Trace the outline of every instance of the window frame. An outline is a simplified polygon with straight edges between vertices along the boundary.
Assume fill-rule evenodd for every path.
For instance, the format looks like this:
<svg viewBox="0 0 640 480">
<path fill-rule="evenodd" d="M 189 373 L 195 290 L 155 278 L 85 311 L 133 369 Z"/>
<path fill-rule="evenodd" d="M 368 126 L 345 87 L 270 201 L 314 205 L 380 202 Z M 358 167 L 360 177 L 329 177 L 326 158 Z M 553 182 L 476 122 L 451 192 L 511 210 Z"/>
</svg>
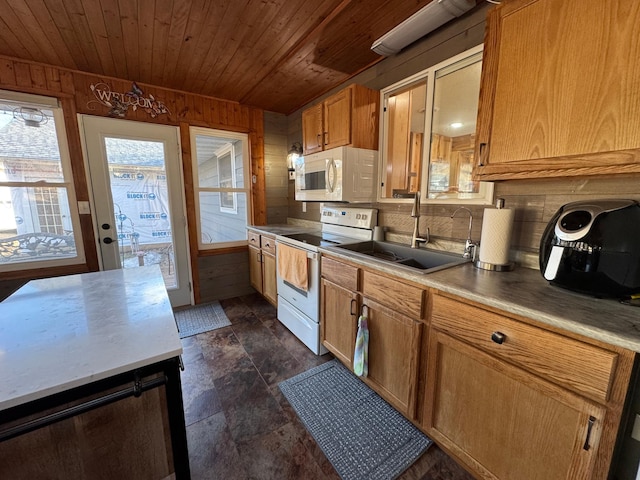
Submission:
<svg viewBox="0 0 640 480">
<path fill-rule="evenodd" d="M 223 242 L 213 242 L 207 243 L 203 241 L 202 234 L 200 194 L 204 192 L 215 193 L 233 193 L 233 209 L 220 206 L 220 212 L 231 215 L 238 215 L 238 194 L 245 194 L 246 200 L 246 211 L 245 226 L 251 225 L 253 215 L 251 174 L 249 148 L 249 134 L 245 133 L 202 127 L 190 126 L 189 130 L 192 164 L 193 191 L 195 210 L 195 223 L 199 251 L 210 251 L 247 245 L 247 233 L 245 227 L 243 239 L 239 240 Z M 199 136 L 222 137 L 234 141 L 240 141 L 242 146 L 242 153 L 243 183 L 242 187 L 225 188 L 221 187 L 200 187 L 198 165 L 196 138 Z M 237 166 L 237 151 L 235 145 L 231 145 L 232 185 L 236 185 L 237 179 L 236 172 Z M 214 152 L 224 154 L 227 146 Z"/>
<path fill-rule="evenodd" d="M 494 184 L 490 182 L 480 182 L 479 194 L 472 198 L 461 198 L 453 195 L 447 198 L 428 198 L 429 175 L 431 168 L 431 148 L 433 128 L 433 113 L 435 86 L 435 82 L 441 72 L 482 52 L 484 46 L 480 44 L 412 75 L 380 90 L 380 101 L 383 108 L 380 120 L 379 161 L 378 176 L 377 201 L 381 203 L 412 203 L 414 198 L 396 198 L 389 196 L 385 196 L 385 175 L 387 168 L 386 148 L 388 140 L 387 98 L 391 95 L 406 89 L 410 86 L 426 81 L 425 121 L 423 136 L 421 173 L 419 190 L 422 203 L 428 204 L 488 205 L 493 203 Z"/>
<path fill-rule="evenodd" d="M 76 255 L 72 257 L 50 258 L 39 260 L 29 260 L 14 262 L 0 262 L 0 273 L 19 272 L 80 265 L 86 263 L 83 238 L 71 164 L 71 160 L 66 132 L 66 127 L 63 109 L 58 98 L 19 92 L 0 90 L 0 101 L 5 104 L 20 107 L 28 106 L 51 111 L 54 123 L 60 158 L 60 165 L 62 176 L 62 181 L 7 181 L 0 179 L 0 187 L 36 189 L 38 188 L 63 189 L 66 193 Z"/>
</svg>

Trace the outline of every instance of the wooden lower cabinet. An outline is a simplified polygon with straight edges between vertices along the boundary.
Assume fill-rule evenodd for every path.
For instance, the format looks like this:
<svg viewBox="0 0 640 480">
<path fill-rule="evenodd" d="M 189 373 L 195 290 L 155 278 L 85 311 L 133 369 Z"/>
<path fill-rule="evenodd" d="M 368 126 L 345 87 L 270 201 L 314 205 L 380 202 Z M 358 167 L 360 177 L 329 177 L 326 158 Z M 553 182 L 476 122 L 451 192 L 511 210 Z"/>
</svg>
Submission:
<svg viewBox="0 0 640 480">
<path fill-rule="evenodd" d="M 410 419 L 415 418 L 416 404 L 417 382 L 422 323 L 366 297 L 363 300 L 363 310 L 368 318 L 369 336 L 368 359 L 368 377 L 364 380 L 398 410 Z"/>
<path fill-rule="evenodd" d="M 250 230 L 248 233 L 248 241 L 250 280 L 251 286 L 254 288 L 273 305 L 277 305 L 277 277 L 275 237 L 260 234 Z"/>
<path fill-rule="evenodd" d="M 528 320 L 509 317 L 506 313 L 434 291 L 430 298 L 430 330 L 423 364 L 427 367 L 420 376 L 426 386 L 422 396 L 422 427 L 438 444 L 457 458 L 479 478 L 506 480 L 554 479 L 559 480 L 606 479 L 608 475 L 636 354 L 625 349 L 555 331 Z"/>
<path fill-rule="evenodd" d="M 580 336 L 433 289 L 428 291 L 419 285 L 369 268 L 322 255 L 322 300 L 321 315 L 323 344 L 348 367 L 352 368 L 358 314 L 362 312 L 368 316 L 369 334 L 368 376 L 362 380 L 432 438 L 477 478 L 493 480 L 600 480 L 608 477 L 635 359 L 634 352 Z"/>
<path fill-rule="evenodd" d="M 261 295 L 263 292 L 263 281 L 262 264 L 262 260 L 261 249 L 249 246 L 249 258 L 250 280 L 251 286 L 257 290 Z"/>
<path fill-rule="evenodd" d="M 606 412 L 605 408 L 582 398 L 436 330 L 431 332 L 429 346 L 429 362 L 428 389 L 431 393 L 425 407 L 425 427 L 433 439 L 471 467 L 481 478 L 507 480 L 559 479 L 574 480 L 591 478 L 594 461 L 598 453 L 599 441 Z"/>
<path fill-rule="evenodd" d="M 275 255 L 263 251 L 262 258 L 263 277 L 262 292 L 263 296 L 273 305 L 277 304 L 277 274 L 276 259 Z"/>
<path fill-rule="evenodd" d="M 353 357 L 357 330 L 358 312 L 358 294 L 351 291 L 325 279 L 321 280 L 321 316 L 323 320 L 321 326 L 321 339 L 324 346 L 349 369 L 353 371 Z"/>
</svg>

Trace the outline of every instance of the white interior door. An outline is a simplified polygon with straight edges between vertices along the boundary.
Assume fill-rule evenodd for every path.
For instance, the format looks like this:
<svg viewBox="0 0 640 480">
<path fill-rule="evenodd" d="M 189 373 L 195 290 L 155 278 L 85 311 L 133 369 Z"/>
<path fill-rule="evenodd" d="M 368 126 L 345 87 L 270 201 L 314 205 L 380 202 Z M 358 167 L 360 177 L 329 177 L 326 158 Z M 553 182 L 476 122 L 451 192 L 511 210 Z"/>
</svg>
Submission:
<svg viewBox="0 0 640 480">
<path fill-rule="evenodd" d="M 159 264 L 162 272 L 170 299 L 173 306 L 191 304 L 190 273 L 189 269 L 187 235 L 178 128 L 169 126 L 83 115 L 80 120 L 84 133 L 84 144 L 90 176 L 95 224 L 99 245 L 102 269 L 133 268 L 145 265 Z"/>
</svg>

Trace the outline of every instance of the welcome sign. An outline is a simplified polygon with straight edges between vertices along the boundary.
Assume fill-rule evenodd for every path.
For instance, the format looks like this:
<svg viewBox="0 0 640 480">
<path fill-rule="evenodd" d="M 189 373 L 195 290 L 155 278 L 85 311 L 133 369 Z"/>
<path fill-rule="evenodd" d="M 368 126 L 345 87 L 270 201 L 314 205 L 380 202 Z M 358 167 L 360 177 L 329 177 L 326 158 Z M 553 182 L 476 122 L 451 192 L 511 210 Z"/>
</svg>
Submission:
<svg viewBox="0 0 640 480">
<path fill-rule="evenodd" d="M 95 84 L 91 84 L 90 88 L 96 100 L 92 100 L 87 103 L 87 108 L 94 109 L 93 103 L 98 103 L 110 108 L 109 116 L 123 118 L 129 109 L 135 112 L 138 108 L 143 109 L 152 118 L 162 114 L 170 114 L 169 110 L 164 103 L 158 100 L 151 94 L 146 96 L 135 82 L 132 83 L 131 91 L 125 92 L 114 92 L 108 84 L 101 82 Z"/>
</svg>

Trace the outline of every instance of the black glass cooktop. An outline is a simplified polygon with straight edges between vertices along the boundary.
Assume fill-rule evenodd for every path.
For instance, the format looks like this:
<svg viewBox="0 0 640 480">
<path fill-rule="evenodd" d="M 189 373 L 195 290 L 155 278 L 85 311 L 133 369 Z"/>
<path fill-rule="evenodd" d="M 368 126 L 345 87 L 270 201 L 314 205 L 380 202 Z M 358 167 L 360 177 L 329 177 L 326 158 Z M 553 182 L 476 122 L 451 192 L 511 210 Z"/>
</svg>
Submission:
<svg viewBox="0 0 640 480">
<path fill-rule="evenodd" d="M 333 241 L 326 238 L 321 237 L 320 235 L 316 235 L 304 233 L 300 233 L 294 234 L 285 235 L 285 237 L 296 241 L 308 244 L 314 246 L 329 246 L 338 244 L 340 242 Z"/>
</svg>

